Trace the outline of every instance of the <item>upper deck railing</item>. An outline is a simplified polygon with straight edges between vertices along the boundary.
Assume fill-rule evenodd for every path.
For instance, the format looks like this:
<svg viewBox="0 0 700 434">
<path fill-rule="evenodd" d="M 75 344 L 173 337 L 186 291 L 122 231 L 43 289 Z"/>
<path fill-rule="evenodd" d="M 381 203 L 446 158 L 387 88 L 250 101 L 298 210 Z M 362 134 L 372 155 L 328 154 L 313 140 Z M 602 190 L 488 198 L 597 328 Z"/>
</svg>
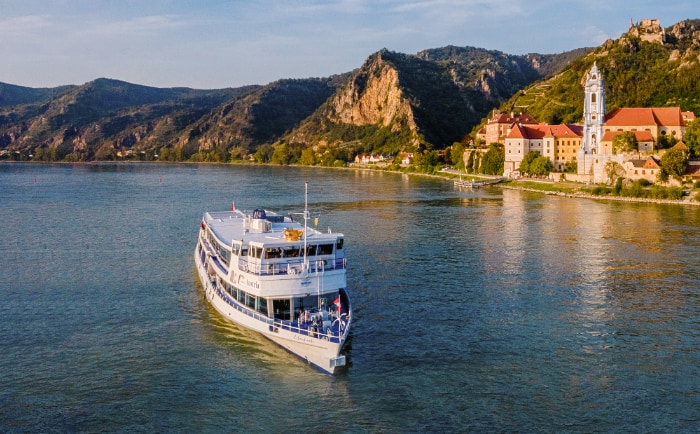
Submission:
<svg viewBox="0 0 700 434">
<path fill-rule="evenodd" d="M 294 275 L 303 273 L 304 261 L 302 258 L 277 261 L 256 260 L 244 259 L 240 258 L 238 262 L 238 270 L 262 276 L 273 275 Z M 308 261 L 308 273 L 317 273 L 347 268 L 346 258 L 331 258 L 329 259 L 321 259 Z"/>
</svg>

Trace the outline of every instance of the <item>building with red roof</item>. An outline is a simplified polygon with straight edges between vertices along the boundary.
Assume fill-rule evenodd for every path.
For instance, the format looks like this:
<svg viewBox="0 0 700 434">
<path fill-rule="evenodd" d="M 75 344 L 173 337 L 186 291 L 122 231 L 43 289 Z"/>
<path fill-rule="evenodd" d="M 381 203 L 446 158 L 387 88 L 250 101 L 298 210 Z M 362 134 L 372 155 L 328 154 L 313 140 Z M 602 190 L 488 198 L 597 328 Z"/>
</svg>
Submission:
<svg viewBox="0 0 700 434">
<path fill-rule="evenodd" d="M 505 144 L 505 139 L 516 124 L 531 125 L 535 125 L 538 123 L 531 115 L 521 113 L 517 114 L 513 113 L 509 114 L 494 110 L 492 117 L 487 122 L 486 126 L 481 130 L 477 136 L 487 144 L 496 143 Z"/>
<path fill-rule="evenodd" d="M 505 156 L 504 175 L 509 176 L 518 174 L 520 164 L 526 154 L 532 151 L 538 152 L 543 156 L 548 157 L 553 165 L 554 171 L 563 172 L 567 162 L 576 162 L 576 157 L 581 145 L 583 127 L 575 124 L 568 124 L 550 125 L 542 123 L 535 125 L 525 125 L 515 124 L 505 140 Z"/>
<path fill-rule="evenodd" d="M 658 157 L 650 156 L 645 159 L 631 159 L 624 162 L 622 166 L 625 170 L 625 177 L 633 180 L 644 179 L 654 184 L 660 168 Z"/>
<path fill-rule="evenodd" d="M 684 180 L 690 182 L 696 182 L 700 181 L 700 161 L 690 161 L 688 165 L 684 176 Z"/>
<path fill-rule="evenodd" d="M 695 119 L 695 114 L 692 112 L 688 111 L 686 112 L 682 112 L 681 114 L 686 125 L 686 126 L 692 123 Z"/>
<path fill-rule="evenodd" d="M 654 142 L 658 143 L 658 138 L 663 135 L 668 135 L 680 140 L 683 136 L 685 129 L 686 123 L 680 107 L 665 107 L 663 108 L 619 108 L 614 110 L 606 115 L 604 127 L 604 132 L 621 132 L 625 131 L 640 132 L 647 132 L 651 135 Z"/>
</svg>

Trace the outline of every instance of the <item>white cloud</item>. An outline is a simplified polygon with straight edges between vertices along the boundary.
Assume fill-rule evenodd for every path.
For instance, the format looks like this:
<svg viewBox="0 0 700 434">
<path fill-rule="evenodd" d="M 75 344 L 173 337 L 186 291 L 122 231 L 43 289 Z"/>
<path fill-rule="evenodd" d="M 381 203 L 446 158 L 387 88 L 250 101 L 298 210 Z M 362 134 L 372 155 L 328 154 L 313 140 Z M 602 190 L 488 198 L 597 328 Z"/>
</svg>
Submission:
<svg viewBox="0 0 700 434">
<path fill-rule="evenodd" d="M 4 19 L 0 19 L 0 30 L 1 28 L 4 35 L 21 36 L 31 35 L 37 31 L 51 26 L 52 25 L 49 17 L 45 15 L 25 15 L 23 16 L 9 17 Z"/>
<path fill-rule="evenodd" d="M 662 6 L 651 6 L 652 0 L 563 0 L 554 4 L 543 0 L 334 0 L 128 0 L 111 1 L 77 0 L 24 0 L 20 2 L 5 2 L 0 17 L 0 58 L 4 59 L 0 81 L 31 85 L 76 83 L 106 76 L 139 83 L 214 87 L 266 82 L 285 77 L 322 76 L 351 70 L 360 66 L 367 56 L 382 48 L 408 53 L 449 45 L 482 47 L 516 54 L 531 52 L 551 53 L 600 44 L 627 29 L 629 19 L 660 17 L 664 26 L 697 15 L 693 6 L 682 0 L 669 0 Z"/>
</svg>

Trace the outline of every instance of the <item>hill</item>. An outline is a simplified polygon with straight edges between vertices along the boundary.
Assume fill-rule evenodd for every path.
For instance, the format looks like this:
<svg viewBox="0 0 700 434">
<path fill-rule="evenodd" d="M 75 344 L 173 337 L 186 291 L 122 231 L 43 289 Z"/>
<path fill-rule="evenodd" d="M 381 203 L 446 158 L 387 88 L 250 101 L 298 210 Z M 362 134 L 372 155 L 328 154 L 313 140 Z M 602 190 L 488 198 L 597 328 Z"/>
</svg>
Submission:
<svg viewBox="0 0 700 434">
<path fill-rule="evenodd" d="M 468 47 L 451 46 L 409 55 L 383 50 L 370 56 L 363 66 L 355 71 L 333 77 L 277 81 L 264 86 L 250 86 L 234 89 L 199 90 L 184 88 L 156 88 L 103 78 L 78 86 L 38 89 L 3 84 L 0 88 L 0 148 L 26 159 L 86 161 L 95 159 L 136 158 L 176 160 L 225 160 L 244 157 L 265 145 L 288 143 L 296 148 L 295 160 L 303 148 L 325 143 L 340 144 L 353 141 L 358 145 L 349 152 L 359 150 L 395 152 L 413 146 L 441 149 L 462 138 L 488 111 L 518 90 L 558 68 L 579 54 L 511 56 L 500 52 Z"/>
<path fill-rule="evenodd" d="M 0 82 L 0 108 L 45 102 L 74 88 L 76 86 L 64 86 L 53 88 L 33 88 L 9 84 Z"/>
<path fill-rule="evenodd" d="M 346 153 L 369 152 L 395 153 L 408 148 L 443 149 L 458 141 L 494 107 L 520 89 L 589 50 L 585 49 L 559 55 L 537 55 L 517 56 L 477 48 L 448 46 L 444 48 L 428 50 L 412 55 L 382 50 L 372 55 L 338 92 L 295 130 L 281 138 L 281 143 L 298 144 L 309 146 L 320 144 L 343 147 Z"/>
<path fill-rule="evenodd" d="M 651 22 L 632 23 L 629 31 L 616 40 L 608 40 L 587 55 L 573 61 L 559 73 L 535 83 L 516 93 L 500 107 L 502 111 L 526 112 L 540 121 L 552 124 L 580 122 L 583 114 L 583 92 L 582 81 L 585 74 L 595 61 L 605 78 L 606 98 L 608 112 L 620 107 L 657 107 L 680 106 L 682 110 L 700 113 L 700 20 L 687 20 L 663 29 Z"/>
<path fill-rule="evenodd" d="M 111 159 L 126 155 L 177 160 L 226 160 L 260 152 L 260 161 L 270 161 L 274 151 L 284 150 L 281 162 L 299 162 L 304 149 L 314 149 L 315 155 L 305 161 L 330 163 L 334 158 L 348 161 L 360 152 L 396 153 L 401 150 L 441 150 L 477 130 L 491 110 L 527 112 L 547 124 L 581 121 L 583 92 L 581 80 L 594 61 L 605 75 L 608 111 L 618 107 L 675 106 L 700 114 L 700 20 L 687 20 L 662 29 L 654 19 L 632 24 L 628 32 L 595 48 L 584 48 L 554 55 L 531 54 L 519 56 L 479 48 L 450 46 L 425 50 L 414 55 L 382 50 L 373 54 L 355 71 L 333 77 L 277 81 L 264 86 L 250 86 L 234 89 L 201 90 L 182 88 L 159 89 L 103 78 L 81 85 L 38 90 L 0 83 L 0 150 L 17 151 L 21 155 L 37 154 L 43 159 Z M 325 153 L 333 154 L 333 158 L 322 158 Z"/>
<path fill-rule="evenodd" d="M 218 155 L 217 160 L 226 159 L 228 154 L 241 158 L 250 153 L 256 151 L 259 146 L 271 143 L 298 125 L 328 99 L 348 77 L 342 76 L 335 76 L 325 79 L 316 78 L 308 79 L 290 79 L 280 80 L 257 89 L 239 98 L 233 98 L 205 115 L 188 127 L 180 134 L 175 147 L 186 149 L 185 158 L 195 153 L 215 151 Z"/>
<path fill-rule="evenodd" d="M 165 142 L 178 135 L 183 128 L 229 99 L 238 97 L 252 91 L 254 87 L 214 90 L 197 90 L 185 88 L 162 89 L 137 85 L 116 80 L 101 78 L 80 86 L 52 89 L 27 104 L 0 109 L 0 146 L 19 151 L 33 151 L 48 160 L 78 160 L 109 159 L 112 154 L 104 149 L 130 148 L 145 138 L 159 137 L 154 142 Z M 27 88 L 16 99 L 32 99 L 32 90 Z"/>
</svg>

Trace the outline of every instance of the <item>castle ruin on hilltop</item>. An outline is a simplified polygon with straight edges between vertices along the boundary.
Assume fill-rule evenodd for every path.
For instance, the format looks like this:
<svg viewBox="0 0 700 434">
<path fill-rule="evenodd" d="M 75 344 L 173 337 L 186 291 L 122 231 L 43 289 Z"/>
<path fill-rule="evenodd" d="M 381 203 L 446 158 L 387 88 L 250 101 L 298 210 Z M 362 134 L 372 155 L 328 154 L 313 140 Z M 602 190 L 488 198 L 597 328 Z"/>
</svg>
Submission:
<svg viewBox="0 0 700 434">
<path fill-rule="evenodd" d="M 662 44 L 665 42 L 665 32 L 663 28 L 661 28 L 659 19 L 642 19 L 639 23 L 634 23 L 630 18 L 630 28 L 627 33 L 627 36 L 632 37 L 639 37 L 642 41 L 655 42 Z"/>
</svg>

